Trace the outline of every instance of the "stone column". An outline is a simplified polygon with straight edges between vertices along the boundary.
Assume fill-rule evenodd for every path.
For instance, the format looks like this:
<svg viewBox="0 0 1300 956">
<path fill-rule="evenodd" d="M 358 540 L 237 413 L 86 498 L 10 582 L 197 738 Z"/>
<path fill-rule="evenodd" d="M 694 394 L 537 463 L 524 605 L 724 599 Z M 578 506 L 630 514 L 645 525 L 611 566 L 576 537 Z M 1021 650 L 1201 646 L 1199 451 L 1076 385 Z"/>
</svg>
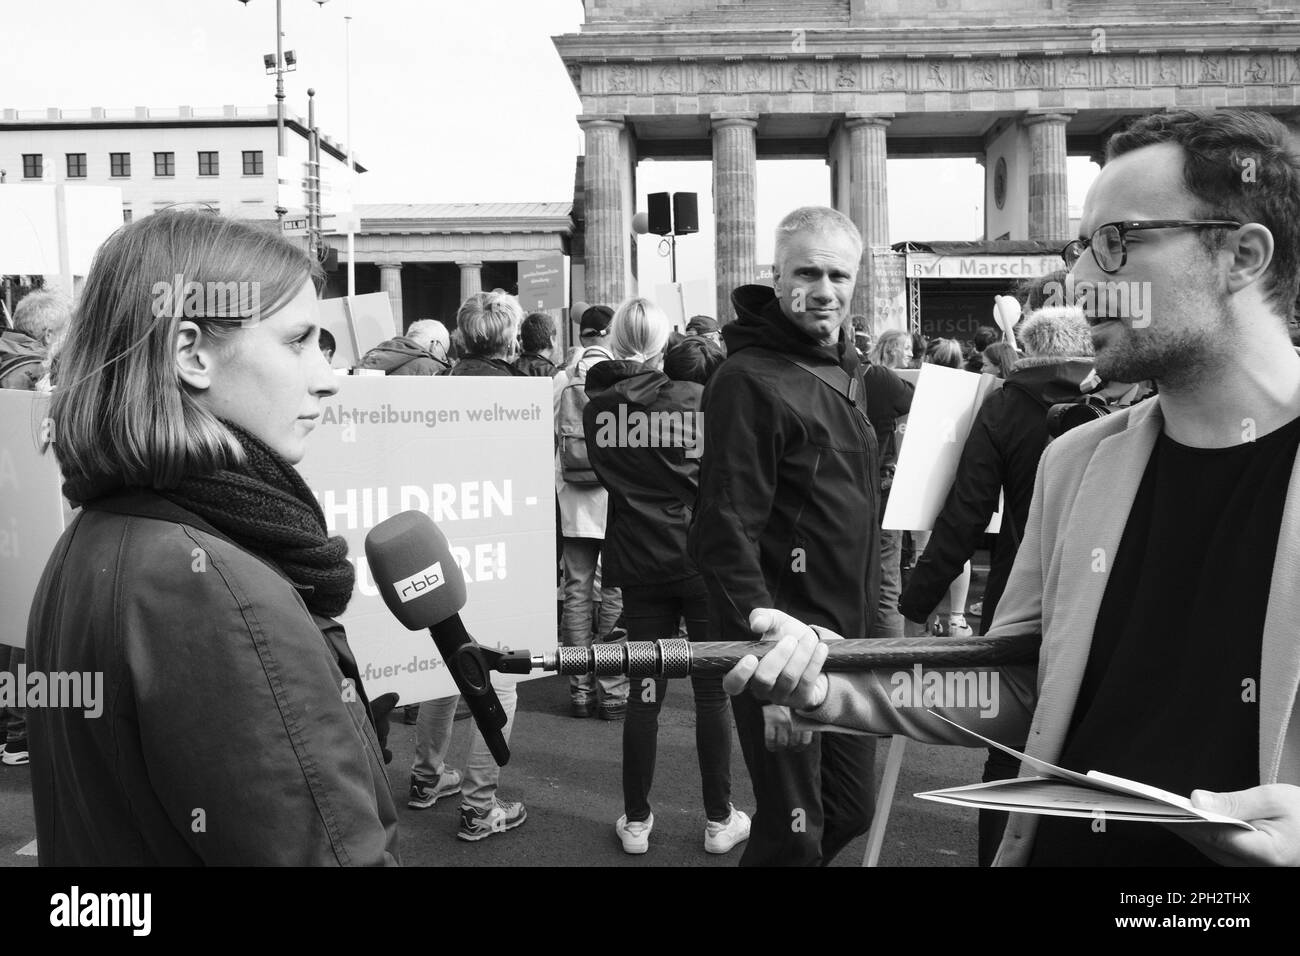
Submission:
<svg viewBox="0 0 1300 956">
<path fill-rule="evenodd" d="M 889 246 L 889 231 L 887 198 L 888 190 L 886 160 L 886 131 L 895 114 L 889 113 L 861 113 L 851 112 L 846 115 L 845 127 L 849 137 L 849 215 L 861 233 L 864 244 L 863 253 L 851 306 L 852 313 L 867 317 L 870 327 L 876 329 L 875 312 L 876 287 L 872 246 Z"/>
<path fill-rule="evenodd" d="M 615 309 L 625 296 L 624 234 L 626 230 L 623 219 L 622 172 L 623 158 L 620 138 L 624 128 L 622 119 L 606 116 L 581 116 L 578 121 L 585 133 L 584 192 L 585 235 L 584 246 L 586 301 L 592 305 L 603 304 Z"/>
<path fill-rule="evenodd" d="M 482 262 L 478 260 L 457 260 L 456 263 L 460 271 L 460 299 L 462 303 L 469 297 L 482 291 L 482 283 L 481 276 Z"/>
<path fill-rule="evenodd" d="M 380 271 L 380 289 L 389 295 L 394 321 L 396 335 L 400 335 L 404 332 L 401 273 L 402 263 L 399 259 L 380 259 L 376 261 Z"/>
<path fill-rule="evenodd" d="M 1029 217 L 1028 231 L 1030 240 L 1068 241 L 1069 235 L 1069 218 L 1066 159 L 1066 126 L 1074 110 L 1029 110 L 1022 122 L 1028 132 L 1031 156 L 1028 187 Z"/>
<path fill-rule="evenodd" d="M 716 236 L 717 319 L 722 325 L 736 318 L 731 305 L 731 293 L 737 286 L 756 282 L 756 252 L 755 229 L 756 207 L 756 139 L 757 113 L 714 113 L 710 115 L 713 144 L 713 200 Z"/>
</svg>

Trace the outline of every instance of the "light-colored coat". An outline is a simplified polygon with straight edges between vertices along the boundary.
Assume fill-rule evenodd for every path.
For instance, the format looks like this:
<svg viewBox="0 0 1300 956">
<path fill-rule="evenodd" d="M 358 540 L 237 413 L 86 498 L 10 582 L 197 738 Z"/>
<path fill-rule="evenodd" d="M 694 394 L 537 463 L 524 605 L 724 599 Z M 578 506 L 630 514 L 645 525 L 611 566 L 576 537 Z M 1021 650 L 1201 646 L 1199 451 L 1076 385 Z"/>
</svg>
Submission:
<svg viewBox="0 0 1300 956">
<path fill-rule="evenodd" d="M 978 707 L 933 708 L 955 721 L 1044 761 L 1059 761 L 1088 659 L 1096 620 L 1129 514 L 1164 420 L 1157 397 L 1075 429 L 1052 443 L 1040 462 L 1026 533 L 989 635 L 1042 634 L 1038 665 L 1000 668 L 998 713 L 980 718 Z M 1259 782 L 1300 784 L 1300 714 L 1295 707 L 1300 668 L 1300 457 L 1291 472 L 1274 561 L 1263 635 L 1259 689 Z M 804 714 L 818 721 L 885 734 L 903 734 L 925 742 L 980 746 L 979 742 L 931 717 L 922 707 L 896 708 L 890 704 L 891 671 L 879 670 L 861 674 L 829 675 L 830 692 L 821 707 Z M 1013 813 L 993 865 L 1024 866 L 1031 855 L 1038 817 Z"/>
</svg>

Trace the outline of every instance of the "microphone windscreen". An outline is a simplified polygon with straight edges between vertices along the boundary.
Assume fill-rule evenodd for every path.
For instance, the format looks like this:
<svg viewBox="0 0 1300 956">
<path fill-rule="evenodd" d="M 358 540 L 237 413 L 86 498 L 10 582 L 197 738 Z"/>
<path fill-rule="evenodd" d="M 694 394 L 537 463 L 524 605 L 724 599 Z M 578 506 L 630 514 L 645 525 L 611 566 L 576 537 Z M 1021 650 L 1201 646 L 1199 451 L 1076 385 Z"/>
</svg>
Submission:
<svg viewBox="0 0 1300 956">
<path fill-rule="evenodd" d="M 427 515 L 419 511 L 409 510 L 397 514 L 376 525 L 366 536 L 365 551 L 373 579 L 389 609 L 406 628 L 416 630 L 430 628 L 457 614 L 466 604 L 466 587 L 460 567 L 450 551 L 446 538 Z"/>
</svg>

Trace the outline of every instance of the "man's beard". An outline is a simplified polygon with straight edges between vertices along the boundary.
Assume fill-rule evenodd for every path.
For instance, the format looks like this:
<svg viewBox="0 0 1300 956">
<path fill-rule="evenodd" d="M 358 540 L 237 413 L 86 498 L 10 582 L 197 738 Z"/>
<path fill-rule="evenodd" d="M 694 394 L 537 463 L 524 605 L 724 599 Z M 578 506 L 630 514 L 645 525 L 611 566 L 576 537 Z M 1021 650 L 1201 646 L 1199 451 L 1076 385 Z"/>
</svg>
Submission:
<svg viewBox="0 0 1300 956">
<path fill-rule="evenodd" d="M 1094 367 L 1098 375 L 1106 381 L 1129 383 L 1154 380 L 1167 390 L 1194 384 L 1203 375 L 1218 365 L 1221 356 L 1233 348 L 1233 331 L 1225 295 L 1209 297 L 1209 309 L 1222 319 L 1217 325 L 1160 329 L 1158 325 L 1140 331 L 1126 326 L 1119 334 L 1112 333 L 1111 339 L 1096 356 Z M 1172 310 L 1164 314 L 1171 316 L 1179 314 Z"/>
</svg>

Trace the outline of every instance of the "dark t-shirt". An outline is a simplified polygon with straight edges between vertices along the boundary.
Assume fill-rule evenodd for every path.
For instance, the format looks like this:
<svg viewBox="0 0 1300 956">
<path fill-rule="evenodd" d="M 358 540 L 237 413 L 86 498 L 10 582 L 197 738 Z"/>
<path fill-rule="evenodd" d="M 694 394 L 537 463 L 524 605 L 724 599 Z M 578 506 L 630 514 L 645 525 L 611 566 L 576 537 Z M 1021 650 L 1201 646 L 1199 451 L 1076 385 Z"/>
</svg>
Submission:
<svg viewBox="0 0 1300 956">
<path fill-rule="evenodd" d="M 1081 772 L 1101 770 L 1187 796 L 1195 789 L 1233 791 L 1258 786 L 1258 692 L 1263 628 L 1280 523 L 1300 435 L 1300 417 L 1258 440 L 1226 448 L 1197 450 L 1160 435 L 1143 477 L 1110 572 L 1076 706 L 1059 765 Z M 1213 863 L 1186 841 L 1161 825 L 1107 821 L 1103 830 L 1091 819 L 1042 817 L 1029 865 L 1206 866 Z"/>
</svg>

